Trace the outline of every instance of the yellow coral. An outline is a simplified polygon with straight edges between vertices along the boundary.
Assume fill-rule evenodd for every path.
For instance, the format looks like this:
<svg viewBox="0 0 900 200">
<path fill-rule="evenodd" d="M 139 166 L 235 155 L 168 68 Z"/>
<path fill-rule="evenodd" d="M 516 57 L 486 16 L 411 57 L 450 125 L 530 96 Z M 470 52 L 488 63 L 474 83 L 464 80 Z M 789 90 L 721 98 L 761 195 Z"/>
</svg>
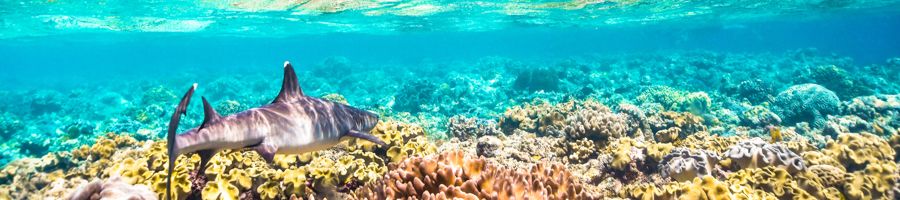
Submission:
<svg viewBox="0 0 900 200">
<path fill-rule="evenodd" d="M 768 192 L 782 199 L 816 199 L 814 196 L 802 188 L 788 171 L 782 168 L 770 166 L 769 167 L 759 168 L 751 168 L 743 169 L 735 173 L 729 174 L 727 177 L 727 183 L 734 185 L 741 185 Z"/>
<path fill-rule="evenodd" d="M 391 159 L 391 162 L 398 162 L 408 157 L 413 156 L 423 156 L 433 154 L 437 151 L 437 147 L 429 142 L 427 138 L 423 136 L 419 136 L 409 141 L 403 145 L 390 147 L 387 152 L 387 156 Z"/>
<path fill-rule="evenodd" d="M 872 199 L 885 199 L 890 197 L 892 189 L 898 182 L 900 177 L 897 173 L 898 168 L 896 163 L 889 161 L 877 161 L 870 164 L 862 171 L 854 172 L 844 184 L 846 198 L 851 200 Z"/>
<path fill-rule="evenodd" d="M 844 167 L 850 171 L 858 169 L 864 169 L 870 163 L 875 163 L 881 161 L 893 161 L 895 156 L 895 151 L 885 140 L 875 135 L 865 133 L 857 134 L 841 133 L 836 141 L 828 142 L 823 154 L 831 156 L 844 165 Z"/>
<path fill-rule="evenodd" d="M 772 196 L 759 191 L 747 188 L 736 188 L 724 182 L 716 180 L 713 176 L 695 177 L 692 182 L 674 182 L 668 183 L 659 187 L 649 184 L 634 185 L 626 186 L 625 190 L 620 190 L 619 196 L 624 198 L 639 199 L 710 199 L 708 200 L 722 199 L 777 199 Z"/>
<path fill-rule="evenodd" d="M 214 181 L 209 181 L 206 185 L 201 192 L 202 199 L 207 200 L 233 200 L 238 199 L 239 189 L 227 180 L 231 178 L 230 175 L 218 174 Z"/>
<path fill-rule="evenodd" d="M 613 143 L 608 146 L 606 151 L 612 153 L 613 159 L 610 165 L 613 169 L 617 170 L 622 171 L 626 170 L 629 165 L 632 161 L 633 148 L 639 147 L 639 143 L 633 139 L 629 138 L 620 138 L 620 139 L 613 141 Z"/>
<path fill-rule="evenodd" d="M 652 143 L 654 144 L 649 144 L 645 150 L 645 154 L 647 155 L 656 162 L 659 162 L 663 157 L 667 155 L 675 148 L 672 144 L 666 143 Z"/>
</svg>

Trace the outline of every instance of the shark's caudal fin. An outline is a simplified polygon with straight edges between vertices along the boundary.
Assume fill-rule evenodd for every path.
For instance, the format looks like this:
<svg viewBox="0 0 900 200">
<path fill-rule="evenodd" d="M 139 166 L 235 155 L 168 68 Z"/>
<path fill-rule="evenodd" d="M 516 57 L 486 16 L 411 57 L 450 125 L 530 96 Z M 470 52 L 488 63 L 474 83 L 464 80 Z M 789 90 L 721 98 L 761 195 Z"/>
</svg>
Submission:
<svg viewBox="0 0 900 200">
<path fill-rule="evenodd" d="M 362 139 L 375 143 L 381 146 L 385 146 L 387 144 L 384 142 L 379 138 L 375 136 L 370 134 L 357 131 L 351 131 L 345 136 L 352 137 Z"/>
<path fill-rule="evenodd" d="M 285 61 L 284 66 L 284 77 L 282 86 L 281 90 L 278 95 L 272 103 L 281 102 L 289 102 L 296 98 L 304 95 L 298 83 L 298 80 L 295 72 L 291 64 L 287 61 Z"/>
<path fill-rule="evenodd" d="M 192 96 L 197 86 L 196 82 L 185 94 L 182 98 L 175 111 L 172 116 L 168 126 L 167 140 L 168 162 L 167 172 L 166 193 L 166 199 L 171 200 L 171 179 L 172 173 L 177 155 L 174 151 L 175 145 L 175 138 L 177 131 L 178 125 L 180 121 L 181 116 L 186 114 L 186 110 Z"/>
</svg>

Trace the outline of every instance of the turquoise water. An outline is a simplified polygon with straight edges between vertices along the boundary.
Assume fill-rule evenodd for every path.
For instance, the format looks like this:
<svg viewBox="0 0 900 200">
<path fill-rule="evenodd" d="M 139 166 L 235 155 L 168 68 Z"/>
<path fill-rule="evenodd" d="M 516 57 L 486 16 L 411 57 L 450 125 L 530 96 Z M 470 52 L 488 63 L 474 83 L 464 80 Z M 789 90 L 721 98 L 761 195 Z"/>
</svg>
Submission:
<svg viewBox="0 0 900 200">
<path fill-rule="evenodd" d="M 454 131 L 451 117 L 469 117 L 500 123 L 508 109 L 528 103 L 594 99 L 618 111 L 621 103 L 638 105 L 650 116 L 666 111 L 687 112 L 704 119 L 707 133 L 724 136 L 742 135 L 768 138 L 768 127 L 774 126 L 789 130 L 810 129 L 798 134 L 820 148 L 837 133 L 829 133 L 831 124 L 838 124 L 855 133 L 855 128 L 835 118 L 857 117 L 866 128 L 879 127 L 881 139 L 892 138 L 900 126 L 899 108 L 878 109 L 879 118 L 854 112 L 852 102 L 900 94 L 900 2 L 850 0 L 746 1 L 640 1 L 634 0 L 518 1 L 366 0 L 318 1 L 76 1 L 0 1 L 0 165 L 90 145 L 108 132 L 129 135 L 143 142 L 163 139 L 171 112 L 186 87 L 198 82 L 198 96 L 205 96 L 224 115 L 270 103 L 280 87 L 282 64 L 287 59 L 297 68 L 300 85 L 307 95 L 318 97 L 340 94 L 350 105 L 377 113 L 384 119 L 419 125 L 433 142 L 464 138 Z M 709 102 L 683 107 L 668 105 L 662 99 L 646 100 L 657 91 L 671 91 L 660 96 L 703 92 Z M 804 90 L 793 87 L 808 83 L 820 85 L 835 97 L 833 111 L 817 108 L 819 102 L 798 102 L 805 97 L 825 101 L 818 89 Z M 202 108 L 196 97 L 180 130 L 186 130 L 202 122 Z M 763 107 L 779 120 L 762 123 L 745 113 Z M 783 97 L 782 92 L 797 90 L 814 93 L 803 97 Z M 34 188 L 18 192 L 39 193 L 48 189 Z M 2 176 L 0 184 L 8 184 L 12 178 Z"/>
</svg>

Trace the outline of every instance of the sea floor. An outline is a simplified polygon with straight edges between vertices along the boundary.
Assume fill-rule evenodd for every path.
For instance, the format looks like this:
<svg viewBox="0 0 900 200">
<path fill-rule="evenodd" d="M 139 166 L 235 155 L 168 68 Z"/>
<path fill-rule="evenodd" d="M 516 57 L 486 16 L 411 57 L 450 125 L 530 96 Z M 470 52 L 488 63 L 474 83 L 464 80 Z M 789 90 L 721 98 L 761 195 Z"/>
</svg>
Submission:
<svg viewBox="0 0 900 200">
<path fill-rule="evenodd" d="M 561 59 L 527 61 L 498 57 L 443 62 L 427 61 L 417 64 L 371 64 L 334 56 L 311 66 L 298 67 L 299 83 L 306 94 L 376 112 L 382 120 L 371 133 L 387 142 L 385 147 L 349 138 L 331 149 L 297 155 L 277 155 L 273 163 L 266 163 L 254 150 L 218 152 L 205 171 L 196 171 L 199 155 L 179 156 L 173 176 L 173 192 L 178 199 L 293 199 L 298 198 L 361 199 L 431 198 L 502 199 L 506 197 L 548 199 L 891 199 L 899 192 L 900 110 L 900 58 L 890 58 L 881 63 L 859 64 L 852 58 L 811 48 L 775 53 L 724 53 L 697 51 L 575 56 Z M 173 77 L 85 82 L 62 88 L 0 88 L 0 150 L 0 199 L 42 199 L 110 197 L 162 198 L 165 191 L 167 155 L 163 136 L 168 119 L 182 92 L 194 82 L 200 83 L 197 94 L 207 97 L 222 115 L 270 103 L 280 87 L 281 73 L 274 67 L 269 72 L 245 72 L 233 69 L 217 72 L 186 70 Z M 200 103 L 193 103 L 181 127 L 194 127 L 202 121 Z"/>
</svg>

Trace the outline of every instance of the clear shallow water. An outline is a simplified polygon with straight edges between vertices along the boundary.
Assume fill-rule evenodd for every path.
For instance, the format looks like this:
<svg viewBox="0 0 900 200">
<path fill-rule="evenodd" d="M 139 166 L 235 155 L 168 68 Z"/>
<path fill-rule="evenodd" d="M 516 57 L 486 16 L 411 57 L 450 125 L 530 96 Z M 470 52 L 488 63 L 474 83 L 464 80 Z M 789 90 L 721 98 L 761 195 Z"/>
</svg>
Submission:
<svg viewBox="0 0 900 200">
<path fill-rule="evenodd" d="M 528 103 L 594 99 L 619 113 L 621 104 L 635 104 L 651 117 L 667 111 L 691 113 L 706 121 L 702 125 L 707 132 L 722 136 L 768 137 L 772 126 L 795 134 L 790 141 L 805 141 L 821 149 L 829 138 L 836 138 L 834 123 L 853 133 L 882 131 L 878 136 L 886 140 L 900 128 L 899 106 L 878 109 L 877 117 L 847 109 L 853 103 L 900 94 L 900 13 L 897 1 L 341 1 L 334 5 L 325 1 L 229 1 L 90 2 L 90 1 L 0 1 L 0 166 L 18 159 L 42 157 L 92 144 L 108 132 L 126 134 L 145 142 L 162 139 L 165 123 L 182 90 L 193 83 L 199 83 L 198 95 L 207 97 L 223 115 L 269 103 L 281 84 L 281 63 L 288 59 L 297 67 L 300 83 L 307 95 L 322 97 L 339 93 L 351 105 L 379 113 L 385 120 L 421 126 L 433 142 L 461 139 L 463 148 L 442 142 L 442 149 L 464 148 L 475 142 L 460 134 L 458 128 L 477 124 L 453 124 L 451 118 L 470 117 L 495 123 L 511 118 L 507 111 Z M 826 87 L 838 100 L 830 102 L 841 108 L 824 114 L 785 112 L 802 99 L 780 100 L 783 91 L 811 82 Z M 202 109 L 195 99 L 181 130 L 200 124 Z M 702 92 L 710 102 L 697 104 L 662 102 Z M 503 134 L 513 137 L 523 131 L 543 139 L 565 137 L 527 129 L 511 131 L 503 125 Z M 17 178 L 0 173 L 0 200 L 6 190 L 5 185 Z M 17 190 L 26 193 L 49 195 L 47 187 Z M 18 173 L 24 178 L 42 170 Z M 770 114 L 779 120 L 766 121 L 762 116 Z M 585 164 L 564 160 L 567 165 Z"/>
</svg>

